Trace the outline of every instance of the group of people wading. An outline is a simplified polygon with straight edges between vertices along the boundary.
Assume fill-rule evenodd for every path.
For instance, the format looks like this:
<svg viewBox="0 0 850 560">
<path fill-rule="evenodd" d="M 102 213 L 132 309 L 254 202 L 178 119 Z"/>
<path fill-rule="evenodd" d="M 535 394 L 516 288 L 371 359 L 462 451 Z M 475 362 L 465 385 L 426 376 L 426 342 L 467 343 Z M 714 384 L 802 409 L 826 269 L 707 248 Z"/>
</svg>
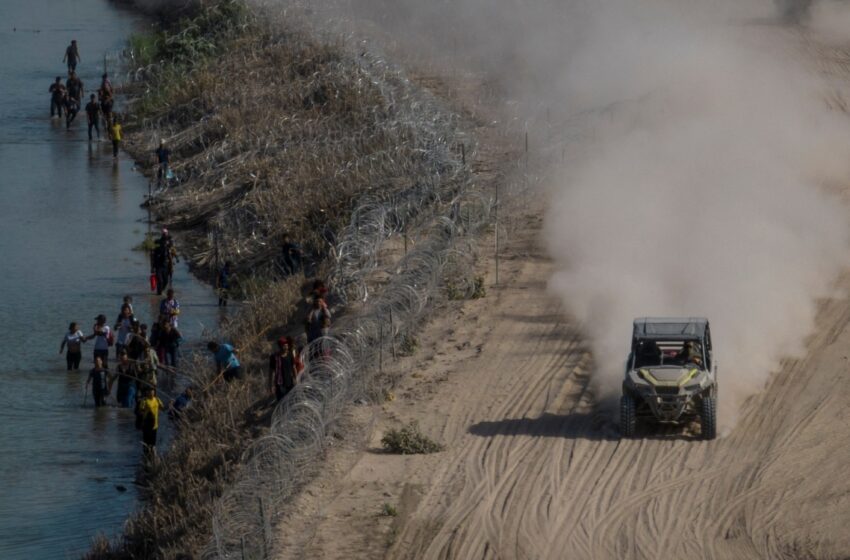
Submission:
<svg viewBox="0 0 850 560">
<path fill-rule="evenodd" d="M 57 76 L 48 91 L 51 97 L 50 106 L 50 117 L 65 118 L 66 128 L 70 128 L 83 106 L 85 98 L 85 86 L 75 70 L 81 59 L 77 43 L 74 39 L 66 49 L 63 61 L 67 63 L 68 74 L 63 84 L 62 76 Z M 90 94 L 88 101 L 84 108 L 87 120 L 89 142 L 93 139 L 93 129 L 99 141 L 101 132 L 101 117 L 104 128 L 113 144 L 113 157 L 117 157 L 120 144 L 123 138 L 123 130 L 113 109 L 114 103 L 114 89 L 106 71 L 101 75 L 101 83 L 95 93 Z"/>
<path fill-rule="evenodd" d="M 125 296 L 116 320 L 110 324 L 105 314 L 98 314 L 90 331 L 86 335 L 77 322 L 71 322 L 60 346 L 60 353 L 65 352 L 67 371 L 74 372 L 80 370 L 83 343 L 93 342 L 92 365 L 86 383 L 86 393 L 90 384 L 95 408 L 111 405 L 134 410 L 146 455 L 154 453 L 160 417 L 165 407 L 157 395 L 158 374 L 176 375 L 183 338 L 178 326 L 181 309 L 171 285 L 175 264 L 180 261 L 168 229 L 164 228 L 150 253 L 151 276 L 150 287 L 159 296 L 165 293 L 158 306 L 158 314 L 150 329 L 136 317 L 131 296 Z M 268 359 L 268 392 L 279 402 L 295 387 L 304 368 L 302 353 L 313 361 L 330 355 L 327 346 L 317 341 L 329 335 L 331 314 L 326 302 L 327 290 L 321 279 L 313 283 L 309 307 L 304 320 L 304 338 L 280 337 Z M 59 75 L 49 89 L 51 96 L 51 116 L 65 117 L 66 127 L 70 128 L 80 110 L 85 94 L 85 86 L 75 71 L 81 59 L 76 40 L 67 47 L 63 61 L 67 63 L 68 75 L 65 83 Z M 181 422 L 194 397 L 201 395 L 219 380 L 229 383 L 242 378 L 242 368 L 237 349 L 225 342 L 210 341 L 207 346 L 214 359 L 217 374 L 208 386 L 195 392 L 190 385 L 168 404 L 169 417 Z M 100 86 L 85 107 L 89 141 L 93 140 L 93 131 L 100 140 L 101 118 L 113 144 L 113 156 L 117 157 L 123 132 L 114 110 L 114 89 L 105 71 Z M 299 246 L 284 234 L 282 242 L 282 270 L 286 276 L 302 273 L 302 252 Z M 226 307 L 233 272 L 231 262 L 226 262 L 217 272 L 215 286 L 217 290 L 219 307 Z M 158 183 L 166 182 L 170 177 L 169 163 L 170 153 L 163 140 L 156 151 Z M 110 368 L 110 352 L 114 348 L 114 362 Z"/>
<path fill-rule="evenodd" d="M 66 353 L 66 365 L 69 372 L 78 371 L 82 361 L 82 345 L 93 341 L 92 366 L 85 386 L 90 385 L 95 407 L 108 406 L 113 400 L 118 407 L 135 409 L 137 428 L 142 431 L 143 446 L 147 455 L 155 449 L 160 415 L 165 407 L 157 395 L 158 374 L 176 375 L 180 360 L 180 352 L 183 336 L 179 329 L 181 306 L 171 285 L 177 254 L 173 241 L 167 229 L 163 228 L 162 233 L 151 253 L 152 287 L 165 296 L 159 301 L 157 318 L 150 328 L 136 317 L 131 296 L 125 296 L 115 321 L 110 324 L 104 314 L 97 315 L 90 331 L 86 335 L 76 322 L 71 322 L 58 351 Z M 306 353 L 312 361 L 328 357 L 330 350 L 319 340 L 329 336 L 331 313 L 326 302 L 328 290 L 321 280 L 315 280 L 312 286 L 309 308 L 304 319 L 304 338 L 299 341 L 290 336 L 279 337 L 268 360 L 268 392 L 279 402 L 296 386 L 304 365 L 301 355 Z M 242 368 L 237 349 L 225 342 L 211 341 L 206 345 L 214 360 L 217 375 L 201 394 L 221 379 L 228 383 L 242 378 Z M 168 405 L 169 416 L 177 422 L 181 419 L 195 396 L 191 385 Z M 110 352 L 114 348 L 114 365 L 110 368 Z"/>
<path fill-rule="evenodd" d="M 85 387 L 90 385 L 95 408 L 106 406 L 112 396 L 119 407 L 134 409 L 145 449 L 152 452 L 156 444 L 160 413 L 164 406 L 157 396 L 157 374 L 162 371 L 172 374 L 176 372 L 182 335 L 178 329 L 180 306 L 172 288 L 159 304 L 159 315 L 149 331 L 148 326 L 136 319 L 131 296 L 125 296 L 118 315 L 111 327 L 103 313 L 97 316 L 89 334 L 85 334 L 76 322 L 72 322 L 60 345 L 60 353 L 65 351 L 67 371 L 78 371 L 82 360 L 82 345 L 93 340 L 92 366 Z M 171 416 L 177 420 L 191 403 L 192 390 L 188 387 L 179 397 L 170 403 L 169 410 Z M 110 368 L 110 352 L 113 347 L 115 352 L 114 367 Z"/>
</svg>

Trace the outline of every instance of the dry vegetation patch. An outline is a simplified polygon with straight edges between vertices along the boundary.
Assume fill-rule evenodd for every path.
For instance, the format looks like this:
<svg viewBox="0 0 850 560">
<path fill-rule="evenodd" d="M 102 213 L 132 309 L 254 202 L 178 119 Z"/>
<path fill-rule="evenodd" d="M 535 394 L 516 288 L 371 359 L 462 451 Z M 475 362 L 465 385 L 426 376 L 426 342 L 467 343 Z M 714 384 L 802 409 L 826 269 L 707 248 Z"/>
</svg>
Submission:
<svg viewBox="0 0 850 560">
<path fill-rule="evenodd" d="M 128 149 L 144 164 L 162 137 L 173 151 L 173 167 L 181 182 L 157 196 L 152 203 L 156 218 L 181 234 L 181 248 L 198 273 L 209 278 L 226 259 L 235 264 L 238 295 L 246 304 L 220 334 L 239 348 L 246 379 L 232 384 L 214 383 L 209 363 L 200 356 L 184 370 L 198 394 L 169 451 L 144 468 L 143 507 L 127 521 L 123 535 L 112 543 L 99 538 L 87 558 L 175 558 L 184 553 L 199 554 L 213 538 L 212 522 L 217 502 L 239 478 L 251 445 L 268 433 L 275 402 L 267 395 L 264 361 L 272 331 L 299 323 L 296 311 L 304 296 L 304 279 L 281 275 L 279 242 L 285 231 L 304 246 L 310 272 L 323 275 L 342 266 L 356 270 L 370 250 L 339 242 L 342 238 L 380 239 L 386 230 L 399 231 L 452 193 L 460 164 L 449 157 L 457 142 L 452 135 L 453 115 L 433 112 L 415 101 L 419 92 L 398 73 L 368 58 L 291 29 L 272 29 L 247 16 L 240 1 L 228 0 L 202 2 L 194 19 L 134 43 L 150 50 L 136 56 L 148 65 L 138 74 L 146 78 L 131 89 L 137 96 L 128 120 Z M 399 432 L 399 448 L 415 452 L 436 452 L 440 446 L 407 427 Z M 359 220 L 379 215 L 382 229 L 373 231 Z M 340 274 L 327 274 L 331 287 Z M 391 206 L 397 210 L 381 213 L 376 210 Z"/>
<path fill-rule="evenodd" d="M 435 453 L 443 450 L 443 445 L 434 441 L 420 431 L 418 424 L 415 421 L 398 429 L 392 429 L 388 430 L 381 440 L 384 450 L 390 453 L 409 455 L 412 454 L 426 454 Z"/>
</svg>

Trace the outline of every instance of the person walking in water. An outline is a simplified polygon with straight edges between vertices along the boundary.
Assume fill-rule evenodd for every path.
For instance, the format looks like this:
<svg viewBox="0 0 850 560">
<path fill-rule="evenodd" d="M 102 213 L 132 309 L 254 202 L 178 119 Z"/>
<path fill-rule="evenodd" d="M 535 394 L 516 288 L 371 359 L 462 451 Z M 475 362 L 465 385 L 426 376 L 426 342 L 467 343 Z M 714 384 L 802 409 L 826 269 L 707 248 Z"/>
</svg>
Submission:
<svg viewBox="0 0 850 560">
<path fill-rule="evenodd" d="M 113 117 L 111 126 L 109 127 L 110 135 L 113 147 L 113 158 L 117 158 L 119 150 L 120 144 L 123 138 L 123 130 L 121 125 L 118 121 L 117 117 Z"/>
<path fill-rule="evenodd" d="M 171 280 L 173 273 L 174 264 L 177 260 L 177 253 L 167 228 L 163 228 L 161 237 L 157 241 L 153 251 L 151 253 L 151 273 L 156 276 L 156 285 L 157 295 L 161 295 L 166 289 Z"/>
<path fill-rule="evenodd" d="M 98 141 L 100 138 L 100 129 L 99 124 L 100 108 L 100 104 L 97 102 L 95 94 L 91 94 L 89 103 L 86 105 L 85 110 L 87 115 L 88 133 L 88 138 L 90 142 L 92 139 L 92 129 L 96 130 Z"/>
<path fill-rule="evenodd" d="M 145 455 L 155 454 L 155 450 L 159 420 L 159 415 L 163 408 L 163 404 L 156 395 L 156 389 L 153 387 L 149 387 L 144 390 L 144 398 L 139 401 L 137 408 L 137 425 L 141 428 L 143 436 L 142 439 Z"/>
<path fill-rule="evenodd" d="M 93 334 L 85 337 L 85 340 L 95 339 L 93 357 L 96 362 L 99 358 L 102 362 L 103 367 L 108 367 L 108 361 L 109 347 L 114 344 L 114 336 L 110 327 L 106 324 L 107 320 L 105 315 L 101 314 L 95 318 L 96 323 L 93 328 Z"/>
<path fill-rule="evenodd" d="M 92 383 L 92 391 L 94 399 L 95 407 L 105 406 L 107 398 L 110 392 L 110 385 L 109 373 L 103 361 L 99 357 L 95 359 L 95 366 L 91 369 L 87 383 Z"/>
<path fill-rule="evenodd" d="M 69 72 L 75 71 L 77 65 L 81 59 L 78 47 L 76 40 L 72 40 L 70 44 L 66 49 L 65 54 L 63 58 L 63 63 L 67 63 L 67 67 Z"/>
<path fill-rule="evenodd" d="M 70 129 L 70 125 L 74 120 L 80 109 L 79 101 L 73 97 L 68 95 L 65 99 L 66 121 L 66 129 Z"/>
<path fill-rule="evenodd" d="M 84 85 L 75 72 L 70 72 L 67 80 L 66 81 L 65 88 L 67 92 L 67 96 L 76 100 L 78 104 L 81 104 L 84 93 Z"/>
<path fill-rule="evenodd" d="M 166 293 L 166 298 L 161 301 L 160 306 L 160 316 L 164 317 L 172 327 L 177 328 L 178 326 L 178 317 L 180 313 L 180 305 L 178 300 L 177 300 L 173 289 L 168 289 Z"/>
<path fill-rule="evenodd" d="M 136 368 L 134 363 L 130 361 L 127 350 L 123 350 L 119 355 L 119 361 L 116 370 L 117 382 L 116 399 L 122 408 L 128 408 L 132 407 L 135 400 L 136 388 Z"/>
<path fill-rule="evenodd" d="M 114 329 L 116 333 L 116 357 L 120 355 L 125 348 L 129 341 L 129 336 L 132 331 L 132 326 L 134 319 L 131 305 L 123 304 L 115 324 Z"/>
<path fill-rule="evenodd" d="M 66 93 L 65 85 L 63 85 L 61 76 L 57 76 L 54 83 L 49 88 L 49 92 L 51 95 L 51 102 L 50 115 L 52 118 L 55 114 L 61 119 L 63 115 L 64 101 Z"/>
<path fill-rule="evenodd" d="M 59 353 L 61 354 L 65 348 L 67 348 L 66 359 L 68 371 L 78 370 L 81 360 L 81 345 L 86 339 L 83 333 L 78 327 L 77 322 L 71 322 L 69 326 L 69 330 L 64 337 L 60 346 Z"/>
<path fill-rule="evenodd" d="M 180 342 L 182 341 L 182 334 L 171 323 L 165 320 L 162 324 L 158 339 L 158 346 L 164 362 L 166 366 L 176 368 L 178 364 L 178 355 Z"/>
<path fill-rule="evenodd" d="M 100 89 L 106 93 L 111 97 L 114 91 L 110 80 L 107 73 L 103 73 L 102 76 L 102 80 L 101 84 Z"/>
<path fill-rule="evenodd" d="M 112 123 L 112 113 L 114 102 L 111 89 L 104 89 L 102 86 L 98 91 L 98 98 L 104 121 L 104 126 L 108 129 Z"/>
</svg>

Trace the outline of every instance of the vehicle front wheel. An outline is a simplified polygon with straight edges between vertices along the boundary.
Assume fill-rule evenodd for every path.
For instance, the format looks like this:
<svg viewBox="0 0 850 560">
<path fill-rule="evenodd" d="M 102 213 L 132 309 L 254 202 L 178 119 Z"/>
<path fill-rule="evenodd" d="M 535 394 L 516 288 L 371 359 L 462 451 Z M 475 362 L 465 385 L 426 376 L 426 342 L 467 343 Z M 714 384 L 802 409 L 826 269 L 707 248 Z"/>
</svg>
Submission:
<svg viewBox="0 0 850 560">
<path fill-rule="evenodd" d="M 636 403 L 634 397 L 625 393 L 620 400 L 620 430 L 622 437 L 632 437 L 635 435 L 637 422 L 636 413 Z"/>
<path fill-rule="evenodd" d="M 704 396 L 701 403 L 700 414 L 701 434 L 703 439 L 708 440 L 712 440 L 716 438 L 716 398 L 713 396 Z"/>
</svg>

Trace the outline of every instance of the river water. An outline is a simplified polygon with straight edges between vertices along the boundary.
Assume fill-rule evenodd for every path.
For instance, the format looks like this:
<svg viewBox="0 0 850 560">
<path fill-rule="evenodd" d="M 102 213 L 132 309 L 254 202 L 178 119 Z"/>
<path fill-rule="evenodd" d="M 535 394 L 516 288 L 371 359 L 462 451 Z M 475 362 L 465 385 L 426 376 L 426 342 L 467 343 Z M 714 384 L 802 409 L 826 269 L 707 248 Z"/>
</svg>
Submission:
<svg viewBox="0 0 850 560">
<path fill-rule="evenodd" d="M 130 411 L 112 407 L 94 410 L 90 393 L 84 400 L 84 385 L 91 363 L 92 342 L 85 344 L 81 372 L 67 373 L 58 349 L 69 322 L 74 320 L 89 334 L 96 314 L 104 313 L 112 322 L 125 294 L 133 295 L 137 317 L 150 324 L 159 300 L 147 290 L 148 262 L 145 253 L 132 251 L 148 228 L 140 205 L 148 185 L 124 153 L 115 163 L 108 142 L 87 143 L 84 112 L 67 131 L 61 121 L 49 117 L 48 87 L 56 76 L 66 73 L 62 54 L 72 38 L 79 42 L 82 61 L 77 69 L 89 92 L 98 86 L 105 54 L 120 51 L 130 34 L 146 25 L 142 18 L 105 0 L 1 0 L 0 5 L 0 50 L 3 54 L 0 78 L 0 324 L 3 328 L 0 343 L 0 559 L 50 559 L 78 557 L 99 531 L 114 536 L 137 503 L 136 479 L 142 446 Z M 182 306 L 181 329 L 186 340 L 198 342 L 202 329 L 218 324 L 215 295 L 180 268 L 173 282 Z"/>
</svg>

